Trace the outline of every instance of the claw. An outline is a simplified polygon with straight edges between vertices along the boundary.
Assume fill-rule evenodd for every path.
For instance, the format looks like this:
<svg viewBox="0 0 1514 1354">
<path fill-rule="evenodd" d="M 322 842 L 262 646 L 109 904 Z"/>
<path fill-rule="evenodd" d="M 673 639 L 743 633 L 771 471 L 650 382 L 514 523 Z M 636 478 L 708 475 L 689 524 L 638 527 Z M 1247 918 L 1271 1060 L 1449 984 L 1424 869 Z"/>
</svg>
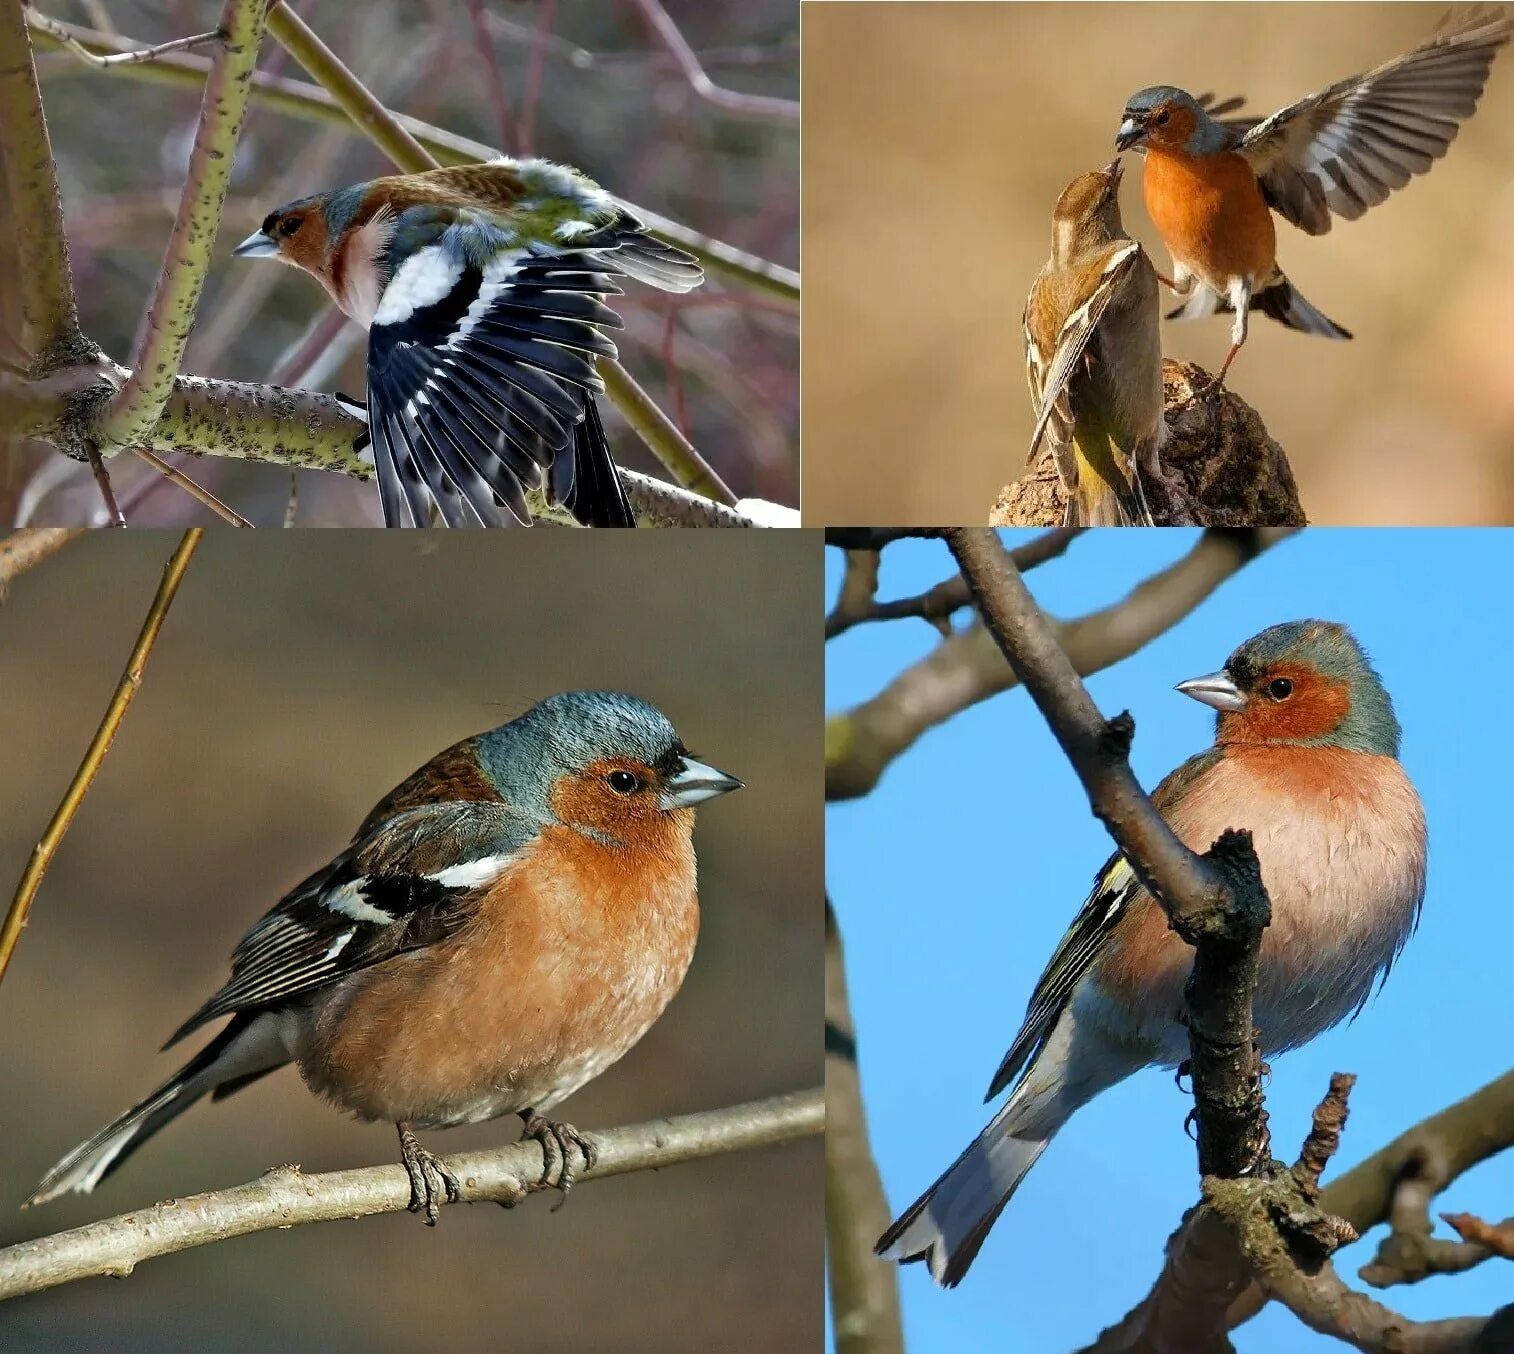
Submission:
<svg viewBox="0 0 1514 1354">
<path fill-rule="evenodd" d="M 438 1217 L 438 1196 L 451 1204 L 460 1199 L 460 1186 L 456 1176 L 433 1154 L 421 1146 L 406 1124 L 397 1124 L 403 1161 L 409 1177 L 411 1194 L 407 1207 L 412 1214 L 424 1211 L 426 1225 L 435 1227 Z"/>
<path fill-rule="evenodd" d="M 598 1148 L 593 1139 L 570 1124 L 548 1119 L 532 1108 L 521 1112 L 523 1126 L 521 1138 L 537 1140 L 541 1145 L 544 1157 L 544 1169 L 536 1189 L 558 1188 L 561 1196 L 551 1211 L 557 1211 L 565 1201 L 577 1177 L 573 1158 L 574 1148 L 583 1159 L 583 1169 L 591 1171 L 598 1161 Z"/>
</svg>

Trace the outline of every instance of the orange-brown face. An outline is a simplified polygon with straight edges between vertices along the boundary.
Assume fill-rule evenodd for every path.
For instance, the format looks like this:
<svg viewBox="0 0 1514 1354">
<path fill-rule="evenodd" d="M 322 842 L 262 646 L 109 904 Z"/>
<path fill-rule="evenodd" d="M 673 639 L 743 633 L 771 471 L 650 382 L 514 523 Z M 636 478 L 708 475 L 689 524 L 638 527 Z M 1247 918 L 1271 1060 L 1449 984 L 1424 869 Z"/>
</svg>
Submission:
<svg viewBox="0 0 1514 1354">
<path fill-rule="evenodd" d="M 658 844 L 675 828 L 692 819 L 692 809 L 664 810 L 659 804 L 665 788 L 663 773 L 629 756 L 610 756 L 591 762 L 584 769 L 559 777 L 547 798 L 553 813 L 566 824 L 606 835 L 629 846 Z"/>
<path fill-rule="evenodd" d="M 1198 114 L 1186 96 L 1167 98 L 1152 102 L 1149 97 L 1154 91 L 1144 91 L 1124 111 L 1123 119 L 1115 142 L 1117 150 L 1149 148 L 1172 151 L 1185 150 L 1198 125 Z"/>
<path fill-rule="evenodd" d="M 1350 711 L 1350 692 L 1344 680 L 1326 677 L 1309 663 L 1283 660 L 1262 667 L 1231 674 L 1246 701 L 1242 708 L 1220 712 L 1217 741 L 1238 743 L 1311 741 L 1324 738 L 1337 730 Z"/>
<path fill-rule="evenodd" d="M 270 214 L 263 222 L 261 233 L 273 241 L 282 260 L 317 274 L 322 274 L 327 267 L 328 241 L 324 215 L 318 207 L 294 206 Z"/>
</svg>

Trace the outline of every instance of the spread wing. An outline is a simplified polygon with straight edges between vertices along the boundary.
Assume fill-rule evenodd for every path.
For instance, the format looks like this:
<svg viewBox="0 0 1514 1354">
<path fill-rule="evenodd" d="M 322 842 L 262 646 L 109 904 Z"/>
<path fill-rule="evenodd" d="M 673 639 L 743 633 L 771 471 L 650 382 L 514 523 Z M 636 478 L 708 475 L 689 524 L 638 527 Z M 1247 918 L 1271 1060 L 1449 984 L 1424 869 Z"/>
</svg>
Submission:
<svg viewBox="0 0 1514 1354">
<path fill-rule="evenodd" d="M 205 1023 L 227 1014 L 282 1002 L 397 954 L 438 942 L 468 918 L 481 886 L 492 881 L 534 837 L 537 826 L 500 804 L 450 801 L 403 811 L 355 841 L 346 851 L 287 895 L 249 931 L 234 951 L 230 980 L 172 1035 L 169 1046 Z"/>
<path fill-rule="evenodd" d="M 1511 28 L 1500 9 L 1479 8 L 1453 21 L 1444 20 L 1434 36 L 1412 51 L 1369 72 L 1347 79 L 1280 111 L 1246 131 L 1237 148 L 1255 170 L 1268 203 L 1291 222 L 1312 235 L 1329 231 L 1332 213 L 1353 220 L 1428 169 L 1447 149 L 1462 123 L 1475 109 L 1497 49 L 1508 42 Z"/>
<path fill-rule="evenodd" d="M 1094 888 L 1047 965 L 1032 994 L 1022 1026 L 996 1072 L 986 1098 L 991 1099 L 1012 1083 L 1031 1062 L 1049 1037 L 1079 982 L 1086 974 L 1133 903 L 1145 892 L 1125 857 L 1117 853 L 1107 861 L 1097 877 Z M 1152 797 L 1156 807 L 1164 811 L 1183 796 L 1215 761 L 1219 754 L 1212 748 L 1186 761 L 1160 783 Z"/>
<path fill-rule="evenodd" d="M 1073 415 L 1066 397 L 1068 384 L 1078 369 L 1097 326 L 1121 287 L 1130 277 L 1142 253 L 1138 242 L 1127 240 L 1114 246 L 1088 273 L 1082 301 L 1067 314 L 1055 336 L 1038 333 L 1034 316 L 1044 275 L 1033 288 L 1027 310 L 1026 334 L 1033 394 L 1038 416 L 1031 438 L 1027 461 L 1033 461 L 1048 426 L 1054 420 L 1069 431 Z"/>
</svg>

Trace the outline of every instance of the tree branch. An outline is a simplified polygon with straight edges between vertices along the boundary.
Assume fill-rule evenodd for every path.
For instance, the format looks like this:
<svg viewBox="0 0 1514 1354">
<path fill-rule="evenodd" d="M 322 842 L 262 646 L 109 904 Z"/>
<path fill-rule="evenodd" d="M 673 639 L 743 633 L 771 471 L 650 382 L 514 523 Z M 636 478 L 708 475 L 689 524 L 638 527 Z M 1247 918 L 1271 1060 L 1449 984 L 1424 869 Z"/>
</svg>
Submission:
<svg viewBox="0 0 1514 1354">
<path fill-rule="evenodd" d="M 18 575 L 50 557 L 72 540 L 85 533 L 89 528 L 28 528 L 15 531 L 0 541 L 0 604 L 6 600 L 10 584 Z"/>
<path fill-rule="evenodd" d="M 869 1142 L 856 1055 L 856 1041 L 848 997 L 841 940 L 834 912 L 827 898 L 825 967 L 826 1133 L 826 1196 L 827 1270 L 838 1354 L 904 1354 L 896 1267 L 879 1263 L 873 1249 L 875 1238 L 888 1226 L 890 1212 Z"/>
<path fill-rule="evenodd" d="M 5 173 L 19 255 L 18 282 L 27 337 L 24 341 L 32 357 L 31 375 L 40 377 L 66 361 L 87 356 L 88 345 L 80 337 L 60 196 L 25 15 L 17 0 L 9 0 L 0 7 L 0 169 Z"/>
<path fill-rule="evenodd" d="M 1204 856 L 1195 855 L 1175 834 L 1139 784 L 1127 760 L 1135 725 L 1127 713 L 1107 722 L 1096 707 L 994 530 L 984 528 L 949 530 L 946 543 L 959 564 L 988 631 L 1038 707 L 1084 787 L 1093 809 L 1138 877 L 1164 909 L 1175 932 L 1196 950 L 1186 991 L 1200 1175 L 1234 1179 L 1266 1160 L 1267 1143 L 1251 1014 L 1261 933 L 1270 921 L 1270 907 L 1248 831 L 1226 831 Z"/>
<path fill-rule="evenodd" d="M 141 1261 L 259 1231 L 405 1210 L 411 1191 L 403 1166 L 385 1165 L 308 1176 L 287 1164 L 241 1186 L 176 1200 L 0 1250 L 0 1300 L 92 1276 L 126 1276 Z M 819 1088 L 729 1107 L 595 1133 L 599 1154 L 597 1165 L 578 1174 L 578 1182 L 673 1165 L 719 1154 L 778 1144 L 822 1133 L 825 1119 L 824 1091 Z M 541 1144 L 533 1140 L 444 1158 L 461 1183 L 461 1201 L 519 1202 L 541 1176 L 545 1164 Z"/>
<path fill-rule="evenodd" d="M 100 438 L 107 452 L 145 440 L 161 415 L 175 384 L 209 265 L 248 103 L 250 83 L 263 33 L 264 0 L 225 0 L 220 21 L 225 41 L 214 57 L 205 83 L 195 140 L 175 221 L 131 375 L 98 420 Z"/>
<path fill-rule="evenodd" d="M 113 696 L 80 765 L 44 833 L 32 853 L 0 929 L 0 980 L 2 982 L 43 876 L 106 756 L 127 710 L 139 688 L 145 667 L 167 614 L 203 532 L 198 528 L 186 532 L 164 569 L 163 576 Z"/>
<path fill-rule="evenodd" d="M 980 623 L 952 635 L 921 660 L 893 678 L 879 693 L 850 710 L 829 716 L 826 728 L 826 798 L 833 802 L 869 794 L 888 767 L 925 733 L 968 707 L 1018 684 L 1019 679 Z M 1123 659 L 1180 621 L 1241 567 L 1289 533 L 1285 531 L 1210 531 L 1180 560 L 1138 585 L 1122 601 L 1069 622 L 1053 622 L 1059 643 L 1080 675 L 1086 676 Z M 826 540 L 852 548 L 865 548 L 874 536 L 831 530 Z"/>
</svg>

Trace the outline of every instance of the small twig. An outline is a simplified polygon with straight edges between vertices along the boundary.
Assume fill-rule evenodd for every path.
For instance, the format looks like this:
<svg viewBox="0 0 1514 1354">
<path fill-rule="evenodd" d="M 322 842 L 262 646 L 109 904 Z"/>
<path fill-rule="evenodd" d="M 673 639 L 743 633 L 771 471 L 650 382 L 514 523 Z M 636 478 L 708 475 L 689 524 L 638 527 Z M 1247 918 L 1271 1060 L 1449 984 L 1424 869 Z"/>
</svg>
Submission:
<svg viewBox="0 0 1514 1354">
<path fill-rule="evenodd" d="M 251 528 L 253 524 L 181 471 L 145 448 L 135 447 L 133 451 L 137 456 L 155 469 L 165 478 L 183 490 L 223 520 L 235 527 Z"/>
<path fill-rule="evenodd" d="M 127 710 L 141 684 L 143 671 L 203 531 L 200 527 L 185 532 L 164 570 L 163 576 L 117 687 L 82 761 L 40 841 L 33 850 L 0 930 L 0 982 L 4 977 L 34 899 L 48 867 L 109 750 Z"/>
<path fill-rule="evenodd" d="M 483 0 L 467 0 L 474 40 L 484 67 L 486 86 L 497 124 L 501 149 L 512 145 L 511 122 L 508 96 L 492 35 L 489 31 Z"/>
<path fill-rule="evenodd" d="M 1471 1213 L 1444 1213 L 1440 1216 L 1449 1225 L 1467 1242 L 1484 1249 L 1492 1256 L 1514 1260 L 1514 1218 L 1509 1218 L 1498 1224 L 1491 1224 Z"/>
<path fill-rule="evenodd" d="M 93 67 L 107 68 L 151 61 L 170 53 L 190 50 L 224 40 L 224 32 L 218 29 L 131 51 L 102 56 L 93 52 L 70 34 L 66 26 L 27 5 L 25 12 L 28 23 L 34 28 L 55 38 L 71 53 Z"/>
<path fill-rule="evenodd" d="M 521 103 L 519 154 L 528 156 L 533 150 L 537 108 L 545 74 L 545 55 L 555 17 L 555 0 L 544 0 L 539 4 Z"/>
<path fill-rule="evenodd" d="M 410 1195 L 407 1173 L 399 1164 L 306 1175 L 295 1166 L 278 1166 L 251 1183 L 172 1201 L 0 1250 L 0 1300 L 92 1276 L 125 1276 L 144 1260 L 260 1231 L 406 1210 Z M 597 1164 L 577 1174 L 578 1183 L 636 1171 L 661 1168 L 714 1155 L 786 1143 L 824 1132 L 825 1112 L 823 1087 L 739 1105 L 596 1132 Z M 444 1161 L 461 1183 L 461 1201 L 520 1201 L 541 1176 L 544 1158 L 541 1143 L 530 1139 L 491 1150 L 448 1156 Z"/>
<path fill-rule="evenodd" d="M 632 0 L 654 32 L 667 48 L 692 90 L 700 97 L 725 111 L 745 116 L 792 122 L 797 125 L 800 119 L 800 103 L 796 100 L 771 96 L 741 93 L 716 84 L 705 71 L 696 54 L 659 0 Z"/>
<path fill-rule="evenodd" d="M 881 553 L 874 549 L 853 549 L 846 552 L 845 571 L 835 606 L 825 620 L 824 637 L 827 641 L 837 637 L 871 616 L 875 608 L 874 598 L 878 587 Z"/>
<path fill-rule="evenodd" d="M 0 540 L 0 604 L 6 600 L 10 584 L 18 575 L 47 559 L 72 540 L 85 533 L 89 528 L 23 528 Z"/>
<path fill-rule="evenodd" d="M 85 446 L 92 472 L 101 493 L 108 515 L 110 526 L 123 528 L 127 526 L 126 519 L 116 499 L 109 475 L 97 447 L 93 441 L 87 441 Z"/>
<path fill-rule="evenodd" d="M 1299 1159 L 1294 1168 L 1295 1176 L 1308 1194 L 1316 1194 L 1323 1171 L 1338 1149 L 1349 1111 L 1348 1099 L 1356 1080 L 1354 1073 L 1333 1073 L 1328 1091 L 1314 1112 L 1311 1130 L 1302 1147 Z"/>
<path fill-rule="evenodd" d="M 606 392 L 634 430 L 679 485 L 725 506 L 734 507 L 739 499 L 700 454 L 667 415 L 618 362 L 601 356 L 596 364 L 605 384 Z"/>
</svg>

